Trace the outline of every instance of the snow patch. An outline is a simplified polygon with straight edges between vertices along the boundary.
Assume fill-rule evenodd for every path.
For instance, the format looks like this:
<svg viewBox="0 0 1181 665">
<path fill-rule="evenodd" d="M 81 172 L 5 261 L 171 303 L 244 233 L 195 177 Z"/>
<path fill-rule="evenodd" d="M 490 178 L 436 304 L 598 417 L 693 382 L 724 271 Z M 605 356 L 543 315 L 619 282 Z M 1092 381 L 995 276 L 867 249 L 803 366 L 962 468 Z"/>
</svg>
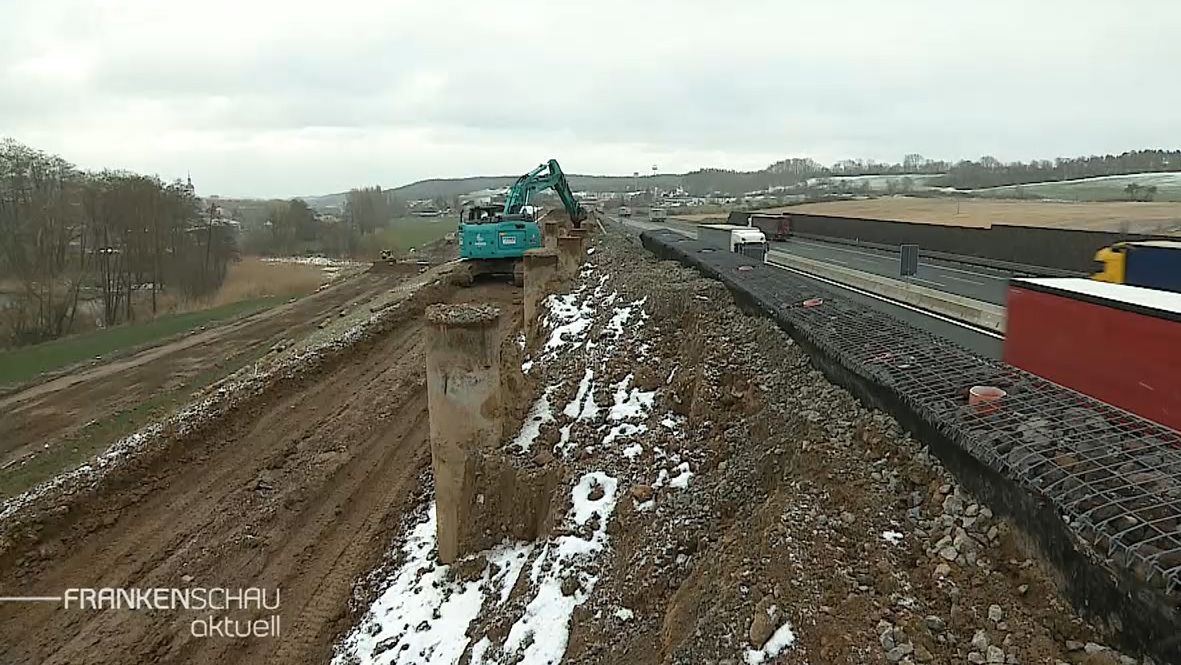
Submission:
<svg viewBox="0 0 1181 665">
<path fill-rule="evenodd" d="M 670 412 L 667 416 L 660 421 L 660 425 L 675 433 L 679 431 L 680 427 L 680 421 Z"/>
<path fill-rule="evenodd" d="M 557 386 L 550 386 L 545 388 L 540 398 L 536 401 L 527 415 L 524 424 L 512 444 L 521 452 L 528 452 L 539 435 L 541 427 L 546 423 L 555 421 L 550 400 L 550 396 Z"/>
<path fill-rule="evenodd" d="M 580 293 L 547 296 L 545 302 L 548 309 L 547 324 L 552 330 L 544 346 L 545 351 L 554 352 L 568 345 L 574 348 L 579 347 L 585 339 L 586 334 L 593 322 L 593 309 L 584 302 L 579 302 Z"/>
<path fill-rule="evenodd" d="M 744 654 L 744 662 L 748 665 L 760 665 L 768 660 L 776 657 L 785 649 L 793 644 L 796 638 L 789 623 L 784 622 L 772 635 L 762 649 L 747 649 Z"/>
<path fill-rule="evenodd" d="M 904 538 L 902 533 L 890 530 L 888 530 L 881 533 L 882 539 L 891 544 L 897 544 Z"/>
<path fill-rule="evenodd" d="M 620 420 L 640 418 L 645 416 L 651 409 L 655 400 L 656 391 L 641 391 L 636 388 L 629 388 L 634 378 L 634 374 L 628 374 L 616 387 L 614 398 L 614 404 L 611 409 L 608 417 L 612 420 Z"/>
<path fill-rule="evenodd" d="M 570 442 L 571 424 L 566 424 L 561 427 L 559 431 L 560 437 L 559 441 L 555 446 L 555 452 L 560 452 L 564 457 L 569 455 L 571 446 Z"/>
<path fill-rule="evenodd" d="M 588 368 L 584 374 L 575 397 L 564 409 L 563 413 L 568 417 L 583 420 L 592 420 L 597 418 L 599 410 L 594 400 L 593 387 L 594 371 Z"/>
<path fill-rule="evenodd" d="M 640 314 L 637 321 L 632 328 L 638 327 L 644 323 L 647 318 L 646 313 L 641 309 L 646 299 L 645 298 L 623 307 L 616 308 L 612 317 L 607 325 L 607 331 L 611 333 L 617 338 L 622 335 L 624 331 L 624 327 L 632 317 L 635 310 L 639 309 Z M 612 293 L 611 300 L 613 301 L 616 294 Z"/>
<path fill-rule="evenodd" d="M 591 472 L 583 475 L 572 491 L 572 506 L 566 521 L 573 526 L 584 526 L 597 515 L 598 520 L 588 539 L 574 535 L 560 536 L 546 544 L 532 565 L 530 579 L 537 587 L 537 593 L 526 607 L 523 616 L 511 627 L 502 651 L 513 663 L 532 664 L 559 663 L 564 656 L 568 643 L 571 618 L 575 607 L 586 601 L 598 580 L 598 575 L 585 570 L 597 554 L 607 547 L 607 525 L 617 502 L 618 480 L 601 472 Z M 569 577 L 576 577 L 579 588 L 569 596 L 562 593 L 562 581 Z M 479 660 L 472 658 L 472 665 L 485 662 L 490 647 L 482 647 Z M 602 488 L 603 495 L 596 499 L 589 498 L 597 485 Z"/>
<path fill-rule="evenodd" d="M 362 665 L 412 665 L 418 663 L 457 663 L 470 642 L 465 633 L 486 602 L 504 603 L 516 583 L 533 548 L 533 544 L 506 544 L 484 553 L 488 563 L 483 573 L 471 582 L 454 579 L 451 566 L 436 564 L 436 511 L 433 502 L 427 512 L 427 518 L 411 529 L 402 548 L 404 561 L 392 575 L 385 589 L 374 601 L 360 623 L 342 643 L 332 661 L 333 665 L 357 664 Z M 500 567 L 494 576 L 489 572 Z"/>
<path fill-rule="evenodd" d="M 674 468 L 680 472 L 668 482 L 669 487 L 683 489 L 687 488 L 690 478 L 694 475 L 690 470 L 689 462 L 684 462 Z"/>
<path fill-rule="evenodd" d="M 620 438 L 633 436 L 648 431 L 647 426 L 642 424 L 622 423 L 611 428 L 607 435 L 602 442 L 604 445 L 608 445 Z"/>
</svg>

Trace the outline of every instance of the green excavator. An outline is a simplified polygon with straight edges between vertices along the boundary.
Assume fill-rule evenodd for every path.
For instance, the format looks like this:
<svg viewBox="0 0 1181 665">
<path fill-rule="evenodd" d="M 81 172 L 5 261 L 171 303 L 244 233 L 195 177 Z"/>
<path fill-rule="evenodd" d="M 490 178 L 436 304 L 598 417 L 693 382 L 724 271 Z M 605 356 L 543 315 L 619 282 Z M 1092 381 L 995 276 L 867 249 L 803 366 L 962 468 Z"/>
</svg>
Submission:
<svg viewBox="0 0 1181 665">
<path fill-rule="evenodd" d="M 467 279 L 486 274 L 512 274 L 519 285 L 522 280 L 522 258 L 526 250 L 543 246 L 540 227 L 535 217 L 536 210 L 531 203 L 532 195 L 550 188 L 556 192 L 574 226 L 579 228 L 588 215 L 575 198 L 557 161 L 552 159 L 520 177 L 509 189 L 503 205 L 468 205 L 462 209 L 457 233 L 460 257 L 464 264 L 463 277 Z"/>
</svg>

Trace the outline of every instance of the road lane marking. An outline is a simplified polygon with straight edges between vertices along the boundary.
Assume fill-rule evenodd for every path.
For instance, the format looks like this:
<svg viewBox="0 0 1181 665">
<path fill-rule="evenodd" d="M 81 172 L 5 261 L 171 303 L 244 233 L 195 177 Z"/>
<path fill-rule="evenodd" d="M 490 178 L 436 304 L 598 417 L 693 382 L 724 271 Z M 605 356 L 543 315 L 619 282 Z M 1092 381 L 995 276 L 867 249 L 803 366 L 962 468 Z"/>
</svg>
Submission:
<svg viewBox="0 0 1181 665">
<path fill-rule="evenodd" d="M 883 250 L 873 253 L 842 246 L 814 241 L 793 239 L 787 243 L 798 243 L 838 251 L 848 252 L 881 259 L 888 259 L 897 255 Z M 920 266 L 926 266 L 933 269 L 950 271 L 979 277 L 1008 282 L 1009 276 L 997 276 L 982 272 L 946 266 L 941 264 L 920 261 Z"/>
</svg>

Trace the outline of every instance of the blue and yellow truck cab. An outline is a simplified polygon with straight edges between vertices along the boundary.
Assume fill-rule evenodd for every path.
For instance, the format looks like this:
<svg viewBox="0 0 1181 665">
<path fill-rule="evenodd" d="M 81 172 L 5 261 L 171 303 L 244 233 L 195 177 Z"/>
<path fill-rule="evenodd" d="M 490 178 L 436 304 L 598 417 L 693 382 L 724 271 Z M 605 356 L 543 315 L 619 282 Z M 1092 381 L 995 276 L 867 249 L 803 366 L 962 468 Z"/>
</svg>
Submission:
<svg viewBox="0 0 1181 665">
<path fill-rule="evenodd" d="M 1117 243 L 1097 251 L 1093 259 L 1103 268 L 1091 276 L 1095 280 L 1167 291 L 1181 292 L 1181 241 L 1165 240 L 1149 240 Z"/>
</svg>

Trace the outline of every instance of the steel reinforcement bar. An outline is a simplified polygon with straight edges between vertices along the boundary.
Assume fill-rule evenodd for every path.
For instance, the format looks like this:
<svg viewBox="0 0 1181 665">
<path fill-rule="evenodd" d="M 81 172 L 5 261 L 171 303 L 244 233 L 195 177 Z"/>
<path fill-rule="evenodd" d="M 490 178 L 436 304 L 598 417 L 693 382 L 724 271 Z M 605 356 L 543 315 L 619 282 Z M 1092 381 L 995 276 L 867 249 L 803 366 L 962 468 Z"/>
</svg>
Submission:
<svg viewBox="0 0 1181 665">
<path fill-rule="evenodd" d="M 641 233 L 642 244 L 660 258 L 675 260 L 723 282 L 744 308 L 770 317 L 808 351 L 819 368 L 866 403 L 889 412 L 928 445 L 961 482 L 996 513 L 1008 517 L 1061 576 L 1064 591 L 1079 610 L 1105 625 L 1123 648 L 1147 653 L 1166 662 L 1181 662 L 1181 434 L 1002 363 L 983 358 L 951 342 L 842 297 L 815 282 L 735 254 L 713 250 L 676 232 L 661 230 Z M 999 386 L 1009 393 L 995 411 L 983 412 L 967 404 L 967 391 L 974 385 Z"/>
</svg>

